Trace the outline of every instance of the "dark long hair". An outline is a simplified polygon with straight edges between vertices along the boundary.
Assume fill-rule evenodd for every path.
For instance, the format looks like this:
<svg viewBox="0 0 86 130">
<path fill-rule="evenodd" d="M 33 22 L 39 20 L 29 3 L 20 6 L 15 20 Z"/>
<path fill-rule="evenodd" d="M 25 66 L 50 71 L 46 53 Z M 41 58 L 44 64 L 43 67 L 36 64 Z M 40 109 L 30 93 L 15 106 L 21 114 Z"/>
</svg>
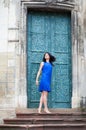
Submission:
<svg viewBox="0 0 86 130">
<path fill-rule="evenodd" d="M 53 66 L 53 62 L 55 62 L 56 58 L 48 52 L 46 52 L 43 57 L 43 62 L 46 62 L 45 55 L 48 54 L 50 58 L 49 61 Z"/>
</svg>

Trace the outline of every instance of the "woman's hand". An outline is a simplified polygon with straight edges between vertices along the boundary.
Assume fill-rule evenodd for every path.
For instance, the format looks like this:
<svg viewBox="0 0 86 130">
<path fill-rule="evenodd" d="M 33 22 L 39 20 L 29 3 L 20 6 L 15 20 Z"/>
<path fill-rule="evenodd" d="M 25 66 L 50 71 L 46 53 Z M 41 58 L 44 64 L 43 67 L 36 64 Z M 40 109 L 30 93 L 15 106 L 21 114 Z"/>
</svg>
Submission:
<svg viewBox="0 0 86 130">
<path fill-rule="evenodd" d="M 36 85 L 38 86 L 39 85 L 39 81 L 37 79 L 36 81 Z"/>
</svg>

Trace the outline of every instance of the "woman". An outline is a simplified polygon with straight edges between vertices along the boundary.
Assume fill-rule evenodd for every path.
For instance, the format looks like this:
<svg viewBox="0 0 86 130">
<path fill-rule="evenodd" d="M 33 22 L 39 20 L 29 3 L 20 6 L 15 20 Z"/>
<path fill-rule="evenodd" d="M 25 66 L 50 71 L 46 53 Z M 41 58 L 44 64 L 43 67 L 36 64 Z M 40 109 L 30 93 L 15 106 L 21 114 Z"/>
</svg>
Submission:
<svg viewBox="0 0 86 130">
<path fill-rule="evenodd" d="M 51 82 L 52 68 L 54 60 L 55 62 L 55 57 L 50 54 L 51 53 L 46 52 L 43 57 L 43 60 L 40 64 L 39 70 L 37 74 L 36 81 L 36 85 L 38 86 L 39 85 L 39 92 L 41 92 L 40 103 L 39 104 L 38 113 L 41 113 L 41 109 L 43 104 L 44 104 L 44 110 L 46 113 L 50 113 L 50 111 L 48 109 L 47 104 L 47 100 L 48 92 L 52 91 L 51 90 L 50 86 Z M 41 73 L 42 70 L 42 75 L 41 79 L 40 84 L 39 84 L 38 79 Z"/>
</svg>

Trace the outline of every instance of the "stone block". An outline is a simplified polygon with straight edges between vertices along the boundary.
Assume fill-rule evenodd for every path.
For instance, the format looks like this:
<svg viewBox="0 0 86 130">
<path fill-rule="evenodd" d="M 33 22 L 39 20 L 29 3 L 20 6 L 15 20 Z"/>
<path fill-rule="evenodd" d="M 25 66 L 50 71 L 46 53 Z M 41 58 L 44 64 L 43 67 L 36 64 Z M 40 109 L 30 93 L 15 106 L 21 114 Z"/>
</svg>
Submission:
<svg viewBox="0 0 86 130">
<path fill-rule="evenodd" d="M 15 61 L 13 59 L 9 59 L 8 62 L 8 67 L 14 67 L 15 65 Z"/>
<path fill-rule="evenodd" d="M 12 97 L 13 96 L 14 98 L 15 92 L 15 82 L 10 82 L 12 81 L 8 82 L 7 83 L 6 92 L 6 96 Z"/>
<path fill-rule="evenodd" d="M 4 70 L 1 71 L 0 69 L 0 83 L 4 83 L 4 85 L 7 81 L 7 71 L 2 71 Z M 5 87 L 6 87 L 6 86 L 5 85 Z"/>
<path fill-rule="evenodd" d="M 0 97 L 5 97 L 5 91 L 6 83 L 1 83 L 0 81 Z M 0 103 L 1 103 L 1 102 L 0 101 Z"/>
<path fill-rule="evenodd" d="M 5 100 L 5 103 L 9 105 L 11 105 L 12 103 L 12 107 L 14 103 L 15 106 L 15 101 L 13 97 L 9 96 L 7 96 Z"/>
<path fill-rule="evenodd" d="M 15 80 L 15 73 L 8 73 L 7 78 L 8 82 L 12 82 L 12 84 Z"/>
<path fill-rule="evenodd" d="M 13 67 L 8 67 L 8 71 L 7 69 L 8 73 L 9 74 L 14 74 L 15 72 L 15 68 Z"/>
<path fill-rule="evenodd" d="M 19 35 L 18 30 L 9 30 L 8 35 L 8 40 L 12 42 L 18 41 L 19 39 L 18 33 Z"/>
<path fill-rule="evenodd" d="M 78 97 L 72 97 L 72 108 L 80 108 L 80 97 L 76 96 Z"/>
<path fill-rule="evenodd" d="M 7 53 L 0 53 L 0 66 L 7 66 Z"/>
<path fill-rule="evenodd" d="M 4 5 L 0 6 L 0 52 L 6 52 L 7 50 L 7 46 L 8 32 L 8 8 L 4 8 L 3 6 Z"/>
<path fill-rule="evenodd" d="M 19 25 L 18 24 L 19 19 L 18 15 L 20 11 L 19 8 L 18 1 L 10 1 L 9 8 L 9 23 L 8 21 L 9 26 L 8 24 L 9 28 L 18 28 Z M 17 9 L 17 7 L 18 7 L 18 8 Z"/>
<path fill-rule="evenodd" d="M 5 104 L 5 97 L 0 97 L 0 109 L 3 108 L 2 104 Z"/>
<path fill-rule="evenodd" d="M 15 52 L 8 52 L 8 59 L 14 59 L 15 57 Z"/>
<path fill-rule="evenodd" d="M 15 52 L 15 43 L 13 43 L 9 42 L 8 45 L 8 53 L 9 53 L 12 52 L 10 53 Z"/>
<path fill-rule="evenodd" d="M 4 108 L 6 109 L 0 109 L 0 123 L 3 123 L 3 119 L 6 118 L 11 118 L 15 117 L 15 110 L 13 109 L 8 109 Z"/>
</svg>

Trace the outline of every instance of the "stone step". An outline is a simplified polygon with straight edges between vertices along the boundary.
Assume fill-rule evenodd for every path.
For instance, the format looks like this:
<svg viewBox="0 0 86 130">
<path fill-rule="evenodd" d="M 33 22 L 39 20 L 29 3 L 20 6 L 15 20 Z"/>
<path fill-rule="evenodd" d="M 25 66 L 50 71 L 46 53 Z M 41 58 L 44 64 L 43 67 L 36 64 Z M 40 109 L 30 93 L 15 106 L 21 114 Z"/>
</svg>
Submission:
<svg viewBox="0 0 86 130">
<path fill-rule="evenodd" d="M 0 125 L 0 130 L 58 130 L 56 129 L 61 130 L 86 130 L 86 112 L 75 111 L 71 111 L 67 110 L 66 112 L 66 110 L 52 111 L 52 113 L 48 114 L 43 112 L 40 114 L 38 114 L 35 110 L 34 113 L 31 109 L 31 111 L 27 110 L 26 112 L 26 110 L 24 111 L 16 112 L 16 118 L 12 119 L 13 118 L 9 119 L 4 119 L 4 124 L 2 125 Z"/>
<path fill-rule="evenodd" d="M 39 124 L 41 125 L 31 125 L 29 126 L 29 130 L 86 130 L 86 124 L 43 124 L 45 125 L 41 124 L 43 125 Z"/>
<path fill-rule="evenodd" d="M 10 125 L 6 124 L 2 124 L 1 126 L 0 124 L 0 130 L 28 130 L 28 129 L 27 125 L 12 125 L 8 124 Z"/>
<path fill-rule="evenodd" d="M 4 119 L 4 123 L 7 124 L 60 124 L 58 123 L 63 124 L 67 123 L 72 124 L 76 124 L 74 123 L 78 124 L 82 123 L 86 123 L 86 118 L 58 118 L 56 117 L 52 118 L 48 118 L 44 117 L 46 118 L 22 118 L 24 119 L 20 118 L 8 119 Z"/>
<path fill-rule="evenodd" d="M 44 124 L 36 125 L 38 124 L 34 125 L 9 125 L 5 124 L 7 125 L 3 124 L 5 125 L 0 125 L 0 130 L 58 130 L 56 129 L 61 130 L 86 130 L 86 124 L 46 124 L 42 125 Z"/>
<path fill-rule="evenodd" d="M 66 112 L 67 113 L 63 112 L 59 113 L 61 112 L 56 112 L 54 113 L 48 113 L 50 114 L 42 113 L 41 114 L 35 113 L 16 113 L 16 116 L 19 118 L 46 118 L 44 117 L 49 118 L 63 118 L 61 117 L 66 118 L 74 118 L 72 117 L 81 118 L 86 118 L 86 112 L 80 113 L 82 112 L 74 112 L 70 113 Z"/>
</svg>

